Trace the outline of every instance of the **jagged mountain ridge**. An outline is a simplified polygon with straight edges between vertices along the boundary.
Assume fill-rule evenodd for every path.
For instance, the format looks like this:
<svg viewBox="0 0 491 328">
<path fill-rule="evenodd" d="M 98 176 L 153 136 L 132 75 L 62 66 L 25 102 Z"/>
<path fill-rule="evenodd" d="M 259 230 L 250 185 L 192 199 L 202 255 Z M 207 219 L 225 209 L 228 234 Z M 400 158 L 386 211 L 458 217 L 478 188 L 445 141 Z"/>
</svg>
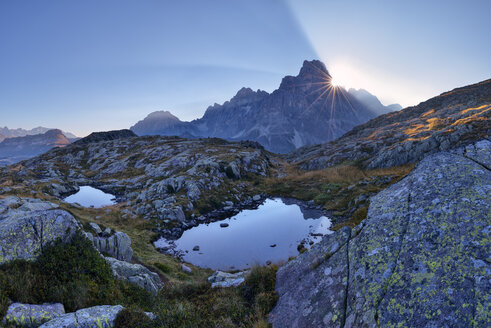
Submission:
<svg viewBox="0 0 491 328">
<path fill-rule="evenodd" d="M 354 127 L 375 117 L 381 112 L 387 112 L 389 109 L 376 100 L 379 105 L 368 105 L 360 98 L 342 88 L 332 86 L 331 77 L 324 64 L 318 60 L 305 61 L 298 75 L 284 77 L 279 88 L 271 93 L 259 90 L 255 91 L 249 88 L 243 88 L 229 101 L 208 107 L 202 118 L 189 122 L 182 122 L 168 111 L 154 112 L 130 128 L 138 135 L 156 135 L 192 137 L 218 137 L 230 140 L 252 140 L 260 143 L 268 150 L 279 153 L 286 153 L 303 146 L 321 143 L 337 138 Z"/>
</svg>

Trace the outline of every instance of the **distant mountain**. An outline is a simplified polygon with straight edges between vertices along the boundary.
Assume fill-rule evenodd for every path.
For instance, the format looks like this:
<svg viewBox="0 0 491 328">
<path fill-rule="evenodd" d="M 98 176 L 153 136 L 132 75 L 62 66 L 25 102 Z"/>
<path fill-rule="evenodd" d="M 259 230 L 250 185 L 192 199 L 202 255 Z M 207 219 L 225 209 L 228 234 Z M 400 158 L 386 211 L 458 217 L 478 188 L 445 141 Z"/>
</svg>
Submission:
<svg viewBox="0 0 491 328">
<path fill-rule="evenodd" d="M 218 137 L 230 140 L 250 140 L 259 142 L 268 150 L 279 153 L 286 153 L 302 146 L 327 142 L 342 135 L 356 126 L 388 110 L 374 97 L 376 102 L 371 98 L 359 96 L 360 92 L 355 92 L 356 96 L 342 88 L 333 86 L 331 82 L 332 78 L 323 63 L 317 60 L 304 62 L 298 75 L 284 77 L 279 88 L 271 93 L 259 90 L 254 91 L 249 88 L 243 88 L 230 100 L 221 105 L 215 104 L 209 107 L 202 118 L 189 122 L 183 122 L 167 111 L 154 112 L 130 128 L 138 135 L 174 135 L 186 137 Z M 370 100 L 370 105 L 366 104 L 366 98 Z"/>
<path fill-rule="evenodd" d="M 138 135 L 180 135 L 188 134 L 188 136 L 194 136 L 191 134 L 189 134 L 188 129 L 189 124 L 180 120 L 175 116 L 168 111 L 157 111 L 148 115 L 145 119 L 140 121 L 133 126 L 131 130 Z"/>
<path fill-rule="evenodd" d="M 32 135 L 43 134 L 50 130 L 54 129 L 42 127 L 38 127 L 28 130 L 20 128 L 14 129 L 10 129 L 7 127 L 0 127 L 0 142 L 7 138 L 17 137 L 21 137 L 29 135 Z M 72 139 L 76 139 L 79 138 L 75 135 L 69 132 L 62 132 L 67 138 Z"/>
<path fill-rule="evenodd" d="M 7 165 L 15 163 L 25 159 L 33 157 L 45 152 L 55 147 L 63 147 L 69 144 L 70 140 L 66 137 L 62 131 L 57 129 L 52 129 L 42 134 L 30 135 L 19 137 L 11 137 L 0 142 L 0 165 Z"/>
<path fill-rule="evenodd" d="M 398 104 L 393 104 L 385 106 L 380 102 L 378 98 L 367 91 L 363 89 L 356 90 L 356 89 L 351 88 L 347 91 L 352 95 L 359 101 L 369 108 L 378 115 L 386 114 L 393 111 L 397 111 L 402 109 L 402 106 Z"/>
</svg>

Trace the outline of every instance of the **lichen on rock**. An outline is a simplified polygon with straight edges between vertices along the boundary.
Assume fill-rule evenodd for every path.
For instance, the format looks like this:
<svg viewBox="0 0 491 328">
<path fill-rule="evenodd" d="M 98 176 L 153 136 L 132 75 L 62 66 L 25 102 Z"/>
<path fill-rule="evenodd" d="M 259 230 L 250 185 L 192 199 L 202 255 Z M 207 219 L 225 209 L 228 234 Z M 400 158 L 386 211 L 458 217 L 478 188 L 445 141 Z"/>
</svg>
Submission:
<svg viewBox="0 0 491 328">
<path fill-rule="evenodd" d="M 484 141 L 471 148 L 479 152 L 479 161 L 465 156 L 443 152 L 425 158 L 410 175 L 371 198 L 367 219 L 352 231 L 342 230 L 325 238 L 309 252 L 303 254 L 278 270 L 276 287 L 280 297 L 276 307 L 270 315 L 270 320 L 276 327 L 337 327 L 398 326 L 418 327 L 425 326 L 482 327 L 491 325 L 490 309 L 491 289 L 491 264 L 489 260 L 491 249 L 489 234 L 491 227 L 491 173 L 488 169 L 491 163 L 491 149 L 489 141 Z M 334 254 L 329 248 L 339 249 Z"/>
<path fill-rule="evenodd" d="M 0 200 L 0 265 L 15 259 L 34 260 L 39 254 L 44 246 L 60 238 L 67 242 L 80 227 L 76 219 L 69 213 L 63 210 L 57 209 L 58 206 L 49 202 L 28 198 L 21 198 L 11 196 Z"/>
</svg>

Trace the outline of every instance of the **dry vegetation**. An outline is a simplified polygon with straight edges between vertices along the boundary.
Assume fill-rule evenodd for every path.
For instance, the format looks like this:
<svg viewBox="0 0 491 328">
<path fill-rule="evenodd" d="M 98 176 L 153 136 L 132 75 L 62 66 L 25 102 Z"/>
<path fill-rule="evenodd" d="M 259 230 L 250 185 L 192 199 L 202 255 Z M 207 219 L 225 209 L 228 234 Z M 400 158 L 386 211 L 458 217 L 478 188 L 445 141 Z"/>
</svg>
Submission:
<svg viewBox="0 0 491 328">
<path fill-rule="evenodd" d="M 263 184 L 264 191 L 268 194 L 295 198 L 307 201 L 311 200 L 333 213 L 335 225 L 332 229 L 336 230 L 346 225 L 353 227 L 361 222 L 366 216 L 368 201 L 368 197 L 376 193 L 406 176 L 414 168 L 415 164 L 410 164 L 396 167 L 368 170 L 364 169 L 354 163 L 348 163 L 320 170 L 310 171 L 305 171 L 286 163 L 282 163 L 284 177 L 276 178 L 272 177 L 266 178 Z"/>
</svg>

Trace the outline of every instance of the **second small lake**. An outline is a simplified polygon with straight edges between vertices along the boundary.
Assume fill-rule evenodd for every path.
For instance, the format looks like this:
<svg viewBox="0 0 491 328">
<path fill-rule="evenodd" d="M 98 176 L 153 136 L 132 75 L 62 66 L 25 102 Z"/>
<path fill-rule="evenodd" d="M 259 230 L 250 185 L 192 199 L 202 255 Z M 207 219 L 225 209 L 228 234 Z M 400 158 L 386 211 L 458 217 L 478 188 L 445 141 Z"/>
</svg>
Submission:
<svg viewBox="0 0 491 328">
<path fill-rule="evenodd" d="M 112 205 L 116 204 L 115 196 L 111 194 L 103 192 L 103 191 L 90 186 L 81 186 L 78 192 L 69 196 L 64 199 L 65 202 L 72 203 L 77 203 L 84 207 L 93 207 L 98 208 Z"/>
<path fill-rule="evenodd" d="M 202 224 L 185 231 L 181 237 L 174 242 L 175 250 L 181 253 L 183 260 L 201 267 L 224 270 L 243 269 L 248 268 L 256 264 L 261 265 L 271 262 L 287 261 L 289 257 L 298 255 L 297 247 L 303 240 L 306 247 L 321 240 L 322 236 L 330 233 L 331 221 L 319 210 L 311 209 L 286 199 L 274 198 L 276 199 L 268 199 L 256 209 L 242 211 L 233 217 L 213 223 Z M 155 243 L 155 247 L 162 247 L 168 243 L 164 238 Z"/>
</svg>

